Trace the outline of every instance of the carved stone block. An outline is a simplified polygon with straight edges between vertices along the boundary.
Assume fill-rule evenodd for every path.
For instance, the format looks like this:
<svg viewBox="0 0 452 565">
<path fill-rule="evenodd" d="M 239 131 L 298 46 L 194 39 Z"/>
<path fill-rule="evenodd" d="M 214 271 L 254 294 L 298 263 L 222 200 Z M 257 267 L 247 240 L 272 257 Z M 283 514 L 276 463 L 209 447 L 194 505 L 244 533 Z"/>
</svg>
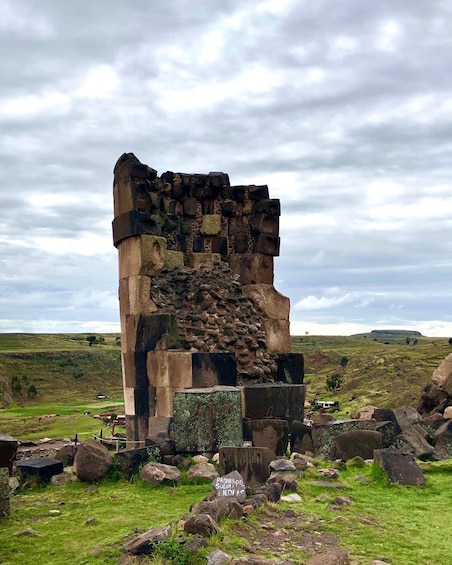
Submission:
<svg viewBox="0 0 452 565">
<path fill-rule="evenodd" d="M 182 389 L 193 387 L 192 370 L 192 353 L 185 351 L 161 350 L 147 352 L 147 372 L 149 383 L 156 387 L 165 387 Z"/>
<path fill-rule="evenodd" d="M 268 351 L 280 353 L 290 352 L 291 348 L 289 325 L 289 319 L 284 320 L 262 319 L 263 325 L 266 335 Z"/>
<path fill-rule="evenodd" d="M 166 238 L 149 235 L 143 235 L 125 239 L 119 247 L 119 279 L 138 275 L 157 276 L 164 266 L 166 253 Z"/>
<path fill-rule="evenodd" d="M 258 284 L 251 284 L 242 286 L 243 293 L 252 301 L 257 311 L 263 318 L 289 320 L 290 304 L 290 300 L 275 289 L 273 285 L 260 283 Z"/>
<path fill-rule="evenodd" d="M 218 385 L 237 386 L 237 362 L 234 354 L 229 352 L 221 353 L 212 352 L 214 353 L 192 353 L 192 378 L 193 382 L 192 386 L 195 388 L 202 388 L 213 387 Z"/>
<path fill-rule="evenodd" d="M 160 220 L 158 216 L 142 212 L 138 210 L 132 210 L 115 217 L 112 224 L 113 232 L 113 241 L 115 246 L 118 247 L 121 242 L 127 238 L 145 234 L 149 234 L 159 236 L 161 233 L 161 227 Z"/>
<path fill-rule="evenodd" d="M 274 274 L 273 273 L 273 256 L 256 253 L 247 253 L 245 254 L 233 254 L 229 256 L 229 263 L 231 268 L 234 273 L 239 275 L 239 280 L 242 285 L 261 283 L 273 285 Z"/>
</svg>

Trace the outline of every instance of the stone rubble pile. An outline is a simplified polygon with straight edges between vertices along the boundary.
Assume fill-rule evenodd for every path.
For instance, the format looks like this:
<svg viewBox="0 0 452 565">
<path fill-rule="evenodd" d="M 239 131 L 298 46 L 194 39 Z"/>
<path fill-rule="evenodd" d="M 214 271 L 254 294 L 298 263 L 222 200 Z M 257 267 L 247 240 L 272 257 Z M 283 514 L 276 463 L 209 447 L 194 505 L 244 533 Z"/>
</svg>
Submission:
<svg viewBox="0 0 452 565">
<path fill-rule="evenodd" d="M 194 352 L 219 352 L 230 351 L 236 355 L 237 363 L 238 383 L 253 380 L 260 382 L 272 381 L 276 370 L 276 363 L 267 349 L 266 333 L 263 328 L 261 316 L 257 312 L 251 300 L 243 294 L 242 287 L 238 280 L 238 275 L 234 275 L 227 263 L 219 261 L 212 264 L 203 265 L 198 269 L 180 266 L 168 271 L 164 271 L 151 280 L 151 298 L 155 305 L 163 311 L 176 316 L 181 348 Z"/>
</svg>

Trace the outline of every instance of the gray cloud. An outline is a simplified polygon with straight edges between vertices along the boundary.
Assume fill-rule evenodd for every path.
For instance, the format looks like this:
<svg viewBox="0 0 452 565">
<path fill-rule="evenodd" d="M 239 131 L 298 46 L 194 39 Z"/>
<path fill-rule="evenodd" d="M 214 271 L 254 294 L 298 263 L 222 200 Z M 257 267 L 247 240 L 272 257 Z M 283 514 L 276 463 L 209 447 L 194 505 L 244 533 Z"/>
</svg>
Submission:
<svg viewBox="0 0 452 565">
<path fill-rule="evenodd" d="M 2 75 L 0 90 L 0 243 L 0 329 L 19 331 L 111 328 L 118 322 L 116 253 L 111 243 L 112 169 L 120 154 L 131 151 L 159 171 L 207 172 L 214 169 L 229 172 L 232 184 L 268 182 L 272 196 L 282 199 L 281 256 L 274 262 L 278 288 L 292 299 L 292 321 L 309 327 L 340 328 L 352 322 L 368 329 L 384 324 L 423 327 L 435 332 L 452 333 L 452 317 L 443 305 L 450 300 L 451 248 L 451 75 L 449 71 L 452 12 L 441 0 L 361 2 L 222 0 L 213 3 L 173 0 L 110 2 L 105 0 L 72 2 L 0 0 L 0 68 Z"/>
</svg>

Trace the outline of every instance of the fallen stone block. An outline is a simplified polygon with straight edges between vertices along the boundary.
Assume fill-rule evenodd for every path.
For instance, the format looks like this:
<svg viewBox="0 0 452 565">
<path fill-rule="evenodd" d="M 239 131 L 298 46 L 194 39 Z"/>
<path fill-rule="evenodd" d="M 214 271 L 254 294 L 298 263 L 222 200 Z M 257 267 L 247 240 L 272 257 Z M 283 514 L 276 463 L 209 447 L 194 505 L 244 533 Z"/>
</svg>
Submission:
<svg viewBox="0 0 452 565">
<path fill-rule="evenodd" d="M 226 446 L 219 449 L 219 459 L 220 475 L 226 475 L 236 469 L 243 478 L 246 484 L 252 486 L 262 485 L 270 476 L 269 464 L 277 458 L 276 454 L 269 449 L 264 447 L 232 447 Z"/>
<path fill-rule="evenodd" d="M 364 459 L 371 459 L 375 449 L 380 449 L 382 441 L 382 434 L 376 431 L 370 430 L 352 430 L 343 433 L 334 438 L 337 455 L 344 461 L 348 461 L 348 460 L 358 456 Z"/>
<path fill-rule="evenodd" d="M 12 467 L 14 458 L 16 454 L 18 446 L 18 440 L 11 436 L 4 434 L 0 434 L 0 467 L 4 467 L 8 468 L 10 476 L 12 472 Z"/>
<path fill-rule="evenodd" d="M 389 449 L 380 449 L 374 451 L 374 463 L 380 466 L 387 476 L 390 482 L 403 485 L 424 486 L 426 482 L 421 470 L 416 463 L 412 455 L 395 450 Z"/>
<path fill-rule="evenodd" d="M 289 437 L 289 428 L 288 423 L 285 419 L 270 419 L 250 420 L 246 422 L 253 446 L 258 447 L 267 447 L 278 456 L 286 454 Z"/>
<path fill-rule="evenodd" d="M 45 484 L 49 482 L 52 476 L 59 474 L 63 472 L 63 464 L 55 459 L 44 457 L 39 458 L 34 458 L 16 462 L 16 466 L 24 478 L 35 477 L 41 482 Z"/>
<path fill-rule="evenodd" d="M 368 430 L 375 431 L 376 425 L 375 420 L 363 420 L 349 419 L 351 420 L 333 421 L 322 424 L 314 424 L 312 427 L 312 436 L 314 451 L 314 456 L 322 456 L 328 459 L 332 460 L 336 459 L 336 447 L 335 438 L 343 433 L 355 430 Z"/>
</svg>

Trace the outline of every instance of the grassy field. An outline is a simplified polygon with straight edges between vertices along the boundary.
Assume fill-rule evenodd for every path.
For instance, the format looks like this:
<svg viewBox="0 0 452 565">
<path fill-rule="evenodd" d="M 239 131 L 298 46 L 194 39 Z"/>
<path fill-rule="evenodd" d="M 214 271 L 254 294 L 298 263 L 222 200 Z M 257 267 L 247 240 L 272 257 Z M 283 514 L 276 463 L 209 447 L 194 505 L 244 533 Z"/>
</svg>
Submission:
<svg viewBox="0 0 452 565">
<path fill-rule="evenodd" d="M 122 414 L 122 383 L 119 338 L 118 334 L 96 334 L 97 339 L 101 338 L 102 343 L 90 346 L 86 334 L 0 334 L 0 407 L 0 433 L 8 433 L 22 439 L 54 438 L 71 436 L 75 433 L 92 434 L 100 424 L 84 413 L 113 409 Z M 340 417 L 347 417 L 366 404 L 393 408 L 405 404 L 416 406 L 425 385 L 430 381 L 432 373 L 452 350 L 447 338 L 432 338 L 394 333 L 381 333 L 347 337 L 333 336 L 301 336 L 292 338 L 292 350 L 304 354 L 308 400 L 339 400 L 341 405 Z M 326 376 L 338 373 L 342 380 L 341 388 L 334 392 L 326 390 Z M 96 401 L 97 394 L 104 394 L 113 401 Z M 55 418 L 46 420 L 38 417 L 47 414 L 60 414 Z M 33 386 L 36 390 L 36 396 L 27 392 Z"/>
<path fill-rule="evenodd" d="M 309 556 L 306 546 L 324 551 L 330 542 L 338 543 L 350 553 L 354 565 L 367 565 L 372 559 L 385 558 L 395 565 L 443 565 L 450 562 L 452 522 L 447 519 L 450 501 L 447 495 L 452 474 L 452 461 L 440 463 L 423 464 L 427 487 L 406 487 L 388 484 L 378 467 L 368 464 L 363 467 L 350 466 L 340 472 L 340 481 L 345 487 L 339 490 L 315 486 L 310 483 L 319 477 L 313 470 L 298 481 L 298 489 L 303 501 L 297 504 L 284 502 L 266 505 L 245 519 L 224 521 L 221 525 L 222 532 L 213 538 L 198 560 L 182 560 L 183 552 L 173 549 L 173 558 L 166 563 L 197 564 L 206 563 L 205 554 L 217 547 L 234 556 L 265 557 L 272 560 L 285 559 L 302 564 Z M 176 524 L 194 502 L 199 502 L 212 488 L 207 484 L 186 484 L 155 487 L 143 484 L 138 477 L 132 482 L 105 480 L 95 486 L 78 482 L 61 487 L 50 486 L 23 491 L 12 499 L 11 520 L 0 519 L 0 562 L 4 565 L 20 565 L 24 563 L 46 564 L 105 565 L 117 562 L 126 540 L 156 525 Z M 347 497 L 351 503 L 332 510 L 330 506 L 338 495 Z M 25 528 L 32 528 L 37 535 L 20 536 L 14 535 Z M 148 559 L 149 563 L 164 563 L 161 559 Z"/>
</svg>

